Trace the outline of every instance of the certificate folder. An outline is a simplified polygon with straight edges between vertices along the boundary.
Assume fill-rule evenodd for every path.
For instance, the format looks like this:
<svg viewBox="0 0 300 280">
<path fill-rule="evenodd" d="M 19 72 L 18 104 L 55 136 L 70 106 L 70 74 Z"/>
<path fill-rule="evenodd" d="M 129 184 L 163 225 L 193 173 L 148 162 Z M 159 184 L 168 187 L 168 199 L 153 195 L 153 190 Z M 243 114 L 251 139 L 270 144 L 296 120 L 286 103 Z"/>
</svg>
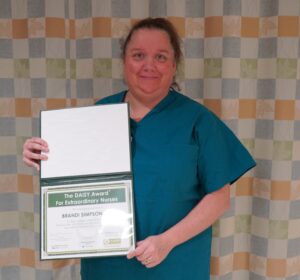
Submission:
<svg viewBox="0 0 300 280">
<path fill-rule="evenodd" d="M 47 141 L 49 146 L 48 160 L 41 162 L 40 180 L 41 192 L 41 260 L 87 257 L 125 255 L 135 247 L 135 238 L 132 171 L 131 162 L 129 113 L 127 104 L 110 104 L 104 105 L 43 111 L 40 113 L 41 138 Z"/>
</svg>

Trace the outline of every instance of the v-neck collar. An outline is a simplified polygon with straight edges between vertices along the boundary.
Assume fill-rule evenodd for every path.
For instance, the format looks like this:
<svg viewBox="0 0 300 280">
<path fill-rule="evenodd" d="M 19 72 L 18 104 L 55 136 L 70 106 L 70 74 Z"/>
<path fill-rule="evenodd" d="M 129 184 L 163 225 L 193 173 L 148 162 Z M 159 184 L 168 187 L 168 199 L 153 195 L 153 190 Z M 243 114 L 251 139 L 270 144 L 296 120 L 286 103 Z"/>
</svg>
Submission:
<svg viewBox="0 0 300 280">
<path fill-rule="evenodd" d="M 156 113 L 158 113 L 160 112 L 166 107 L 174 101 L 176 97 L 176 93 L 174 89 L 170 89 L 170 90 L 166 96 L 157 104 L 139 121 L 135 121 L 134 119 L 130 118 L 131 121 L 136 124 L 140 124 L 141 123 L 150 116 Z M 119 102 L 125 102 L 125 98 L 127 93 L 127 90 L 126 90 L 121 93 Z"/>
</svg>

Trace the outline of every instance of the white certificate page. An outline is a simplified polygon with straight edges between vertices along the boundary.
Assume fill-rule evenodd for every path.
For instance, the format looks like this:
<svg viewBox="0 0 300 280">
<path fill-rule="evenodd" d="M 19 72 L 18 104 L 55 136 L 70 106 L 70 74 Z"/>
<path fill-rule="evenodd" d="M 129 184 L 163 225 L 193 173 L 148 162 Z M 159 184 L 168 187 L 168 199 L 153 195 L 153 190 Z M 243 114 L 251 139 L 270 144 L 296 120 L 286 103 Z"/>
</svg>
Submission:
<svg viewBox="0 0 300 280">
<path fill-rule="evenodd" d="M 114 104 L 55 110 L 41 111 L 41 138 L 47 141 L 49 147 L 48 160 L 41 162 L 41 179 L 74 176 L 81 176 L 97 174 L 110 174 L 127 172 L 131 172 L 130 153 L 130 143 L 129 128 L 128 105 L 124 104 Z"/>
</svg>

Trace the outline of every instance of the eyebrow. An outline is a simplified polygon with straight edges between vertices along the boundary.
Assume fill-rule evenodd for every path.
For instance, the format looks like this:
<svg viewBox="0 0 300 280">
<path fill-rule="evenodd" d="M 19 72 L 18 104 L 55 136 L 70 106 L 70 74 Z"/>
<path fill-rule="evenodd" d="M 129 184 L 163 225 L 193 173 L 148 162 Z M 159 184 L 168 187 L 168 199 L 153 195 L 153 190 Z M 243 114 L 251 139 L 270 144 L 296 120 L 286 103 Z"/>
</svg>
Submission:
<svg viewBox="0 0 300 280">
<path fill-rule="evenodd" d="M 129 51 L 131 52 L 144 50 L 141 48 L 134 48 Z M 160 49 L 159 51 L 158 49 L 158 52 L 171 53 L 169 51 L 164 49 Z"/>
</svg>

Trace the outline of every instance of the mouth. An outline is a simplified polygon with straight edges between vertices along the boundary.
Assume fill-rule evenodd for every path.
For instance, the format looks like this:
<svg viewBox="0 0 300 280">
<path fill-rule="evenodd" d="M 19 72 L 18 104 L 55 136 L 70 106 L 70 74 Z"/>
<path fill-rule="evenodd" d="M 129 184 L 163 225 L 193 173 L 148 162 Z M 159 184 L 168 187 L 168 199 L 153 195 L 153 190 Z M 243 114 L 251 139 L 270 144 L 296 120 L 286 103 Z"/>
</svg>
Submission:
<svg viewBox="0 0 300 280">
<path fill-rule="evenodd" d="M 138 76 L 142 79 L 151 80 L 157 79 L 160 77 L 154 76 Z"/>
</svg>

